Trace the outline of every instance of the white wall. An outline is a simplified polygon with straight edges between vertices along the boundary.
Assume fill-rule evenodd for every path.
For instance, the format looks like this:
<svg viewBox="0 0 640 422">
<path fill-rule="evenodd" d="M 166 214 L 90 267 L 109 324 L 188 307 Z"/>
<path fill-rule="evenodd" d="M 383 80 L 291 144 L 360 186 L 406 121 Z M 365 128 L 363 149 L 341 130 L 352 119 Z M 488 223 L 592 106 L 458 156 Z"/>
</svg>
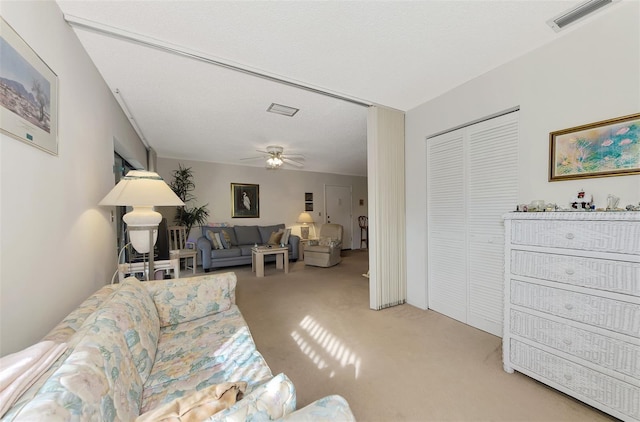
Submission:
<svg viewBox="0 0 640 422">
<path fill-rule="evenodd" d="M 324 185 L 352 186 L 353 237 L 351 248 L 359 249 L 360 245 L 360 231 L 357 219 L 358 215 L 367 215 L 367 177 L 361 177 L 280 169 L 276 170 L 268 170 L 264 168 L 162 158 L 158 158 L 157 171 L 169 184 L 172 179 L 172 173 L 180 164 L 193 170 L 196 189 L 193 193 L 198 201 L 190 206 L 207 204 L 210 212 L 209 222 L 221 223 L 225 222 L 234 225 L 264 225 L 284 223 L 288 227 L 293 227 L 292 233 L 299 235 L 299 226 L 296 222 L 297 217 L 304 209 L 304 192 L 312 192 L 314 200 L 314 211 L 310 213 L 314 219 L 316 231 L 325 220 L 324 203 Z M 230 183 L 260 184 L 260 218 L 231 218 L 231 196 Z M 171 221 L 173 211 L 164 209 L 160 211 Z M 201 234 L 197 230 L 191 234 L 191 238 L 196 238 Z M 359 205 L 359 199 L 364 199 L 364 206 Z"/>
<path fill-rule="evenodd" d="M 109 209 L 96 205 L 114 185 L 113 166 L 114 137 L 126 146 L 131 155 L 145 164 L 144 148 L 104 82 L 71 29 L 64 21 L 61 11 L 54 1 L 23 2 L 1 1 L 0 8 L 2 16 L 58 76 L 59 94 L 59 156 L 53 156 L 5 135 L 0 136 L 0 355 L 12 353 L 38 341 L 68 313 L 98 288 L 109 282 L 116 267 L 115 227 L 109 220 Z"/>
<path fill-rule="evenodd" d="M 426 182 L 426 137 L 433 134 L 515 106 L 520 106 L 519 184 L 518 203 L 528 203 L 535 198 L 567 206 L 570 199 L 581 187 L 594 194 L 596 205 L 605 206 L 606 196 L 610 193 L 620 196 L 622 205 L 640 202 L 640 175 L 586 179 L 548 183 L 549 132 L 640 112 L 640 2 L 622 2 L 576 27 L 559 33 L 556 41 L 481 76 L 406 113 L 407 239 L 407 252 L 408 302 L 423 309 L 427 307 Z"/>
</svg>

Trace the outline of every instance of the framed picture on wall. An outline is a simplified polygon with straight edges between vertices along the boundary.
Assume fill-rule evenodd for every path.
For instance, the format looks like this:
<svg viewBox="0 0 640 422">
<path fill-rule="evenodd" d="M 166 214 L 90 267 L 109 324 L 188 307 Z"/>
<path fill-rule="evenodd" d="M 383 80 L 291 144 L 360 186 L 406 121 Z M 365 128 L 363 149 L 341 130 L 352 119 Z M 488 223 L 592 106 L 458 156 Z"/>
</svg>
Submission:
<svg viewBox="0 0 640 422">
<path fill-rule="evenodd" d="M 232 218 L 259 218 L 259 185 L 253 184 L 249 184 L 231 183 L 231 201 L 232 205 L 231 210 L 231 214 Z"/>
<path fill-rule="evenodd" d="M 634 114 L 557 131 L 550 133 L 550 148 L 549 181 L 556 181 L 583 178 L 590 178 L 636 174 L 640 173 L 640 114 Z"/>
<path fill-rule="evenodd" d="M 54 155 L 58 155 L 58 85 L 57 76 L 47 65 L 13 29 L 4 19 L 0 18 L 0 131 L 14 138 L 36 147 Z"/>
</svg>

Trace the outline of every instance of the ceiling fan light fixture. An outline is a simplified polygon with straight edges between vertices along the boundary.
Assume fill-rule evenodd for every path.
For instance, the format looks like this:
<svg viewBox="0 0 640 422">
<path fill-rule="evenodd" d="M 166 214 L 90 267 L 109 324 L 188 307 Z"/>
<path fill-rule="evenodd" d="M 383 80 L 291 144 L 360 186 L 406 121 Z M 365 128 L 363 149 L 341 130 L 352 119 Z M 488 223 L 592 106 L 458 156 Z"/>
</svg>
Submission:
<svg viewBox="0 0 640 422">
<path fill-rule="evenodd" d="M 272 156 L 267 159 L 267 168 L 274 169 L 281 167 L 283 165 L 283 161 L 280 157 L 276 156 Z"/>
<path fill-rule="evenodd" d="M 275 103 L 272 103 L 267 110 L 269 112 L 278 114 L 290 117 L 293 117 L 299 110 L 299 109 Z"/>
<path fill-rule="evenodd" d="M 620 1 L 621 0 L 589 0 L 582 3 L 575 7 L 563 12 L 555 17 L 547 21 L 547 23 L 555 32 L 559 32 L 567 26 L 582 19 L 604 7 Z"/>
</svg>

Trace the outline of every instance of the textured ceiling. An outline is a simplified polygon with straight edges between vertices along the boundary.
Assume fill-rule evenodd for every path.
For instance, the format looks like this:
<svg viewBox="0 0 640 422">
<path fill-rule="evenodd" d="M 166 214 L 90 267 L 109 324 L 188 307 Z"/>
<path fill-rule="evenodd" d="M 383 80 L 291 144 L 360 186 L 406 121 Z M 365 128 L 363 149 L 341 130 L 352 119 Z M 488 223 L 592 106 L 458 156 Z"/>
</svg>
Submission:
<svg viewBox="0 0 640 422">
<path fill-rule="evenodd" d="M 65 15 L 122 33 L 195 52 L 209 58 L 343 96 L 406 111 L 569 32 L 554 33 L 544 22 L 581 2 L 575 1 L 351 1 L 261 1 L 57 1 Z M 119 89 L 146 140 L 160 157 L 263 166 L 263 160 L 242 161 L 270 145 L 282 145 L 286 152 L 306 155 L 305 170 L 366 176 L 366 107 L 162 51 L 116 37 L 74 26 L 76 33 L 112 90 Z M 265 112 L 273 102 L 301 109 L 291 118 Z"/>
</svg>

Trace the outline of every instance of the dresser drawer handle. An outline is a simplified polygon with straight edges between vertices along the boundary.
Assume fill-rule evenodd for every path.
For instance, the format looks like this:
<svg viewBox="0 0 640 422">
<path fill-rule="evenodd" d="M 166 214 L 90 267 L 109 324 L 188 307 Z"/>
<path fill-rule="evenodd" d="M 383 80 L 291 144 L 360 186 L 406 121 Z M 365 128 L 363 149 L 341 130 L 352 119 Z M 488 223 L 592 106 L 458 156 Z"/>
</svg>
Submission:
<svg viewBox="0 0 640 422">
<path fill-rule="evenodd" d="M 568 339 L 564 339 L 563 342 L 564 343 L 568 346 L 570 346 L 572 344 L 572 340 Z"/>
<path fill-rule="evenodd" d="M 566 236 L 566 238 L 572 240 L 570 239 L 574 239 L 575 235 L 572 233 L 567 233 Z"/>
<path fill-rule="evenodd" d="M 573 375 L 568 374 L 564 374 L 564 378 L 568 381 L 571 381 L 573 377 L 571 376 Z"/>
<path fill-rule="evenodd" d="M 576 272 L 573 269 L 569 268 L 567 269 L 566 270 L 566 274 L 571 275 L 572 275 Z"/>
<path fill-rule="evenodd" d="M 568 303 L 564 305 L 565 309 L 570 310 L 574 309 L 573 308 L 573 305 L 569 303 Z"/>
</svg>

